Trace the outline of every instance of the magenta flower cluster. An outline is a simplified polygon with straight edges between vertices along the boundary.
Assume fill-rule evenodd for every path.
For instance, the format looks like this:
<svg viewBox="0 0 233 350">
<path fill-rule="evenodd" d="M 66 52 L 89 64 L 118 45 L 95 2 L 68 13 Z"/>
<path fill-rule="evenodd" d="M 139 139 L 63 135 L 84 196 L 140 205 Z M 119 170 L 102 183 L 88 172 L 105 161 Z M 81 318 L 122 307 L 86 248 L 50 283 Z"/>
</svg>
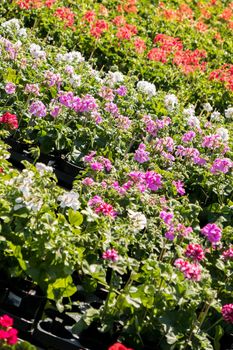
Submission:
<svg viewBox="0 0 233 350">
<path fill-rule="evenodd" d="M 119 258 L 118 253 L 115 249 L 109 249 L 102 254 L 102 258 L 105 260 L 108 260 L 114 262 L 118 261 Z"/>
<path fill-rule="evenodd" d="M 195 263 L 191 263 L 181 258 L 177 259 L 176 259 L 174 264 L 176 268 L 178 268 L 184 275 L 184 277 L 190 280 L 196 281 L 200 281 L 201 279 L 201 267 L 199 264 Z"/>
<path fill-rule="evenodd" d="M 93 208 L 96 214 L 102 214 L 109 217 L 114 218 L 117 216 L 117 212 L 113 209 L 113 206 L 105 202 L 100 196 L 97 195 L 88 201 L 88 205 L 92 208 Z"/>
<path fill-rule="evenodd" d="M 90 165 L 91 169 L 98 172 L 98 171 L 102 171 L 105 170 L 108 172 L 110 172 L 112 168 L 112 165 L 110 160 L 102 156 L 96 156 L 96 152 L 94 151 L 93 151 L 88 154 L 89 155 L 84 156 L 83 161 L 88 164 Z"/>
<path fill-rule="evenodd" d="M 225 321 L 229 323 L 233 324 L 233 304 L 227 304 L 223 306 L 221 310 L 222 316 Z"/>
<path fill-rule="evenodd" d="M 216 158 L 211 167 L 210 172 L 214 174 L 221 172 L 225 174 L 226 173 L 233 167 L 233 162 L 228 158 Z"/>
<path fill-rule="evenodd" d="M 220 239 L 221 241 L 222 232 L 221 228 L 220 228 L 215 224 L 208 224 L 201 229 L 201 233 L 205 236 L 206 236 L 209 241 L 214 244 L 219 243 Z"/>
<path fill-rule="evenodd" d="M 191 243 L 186 247 L 185 253 L 186 257 L 187 257 L 195 261 L 200 261 L 204 259 L 205 257 L 204 251 L 202 247 L 199 244 Z"/>
</svg>

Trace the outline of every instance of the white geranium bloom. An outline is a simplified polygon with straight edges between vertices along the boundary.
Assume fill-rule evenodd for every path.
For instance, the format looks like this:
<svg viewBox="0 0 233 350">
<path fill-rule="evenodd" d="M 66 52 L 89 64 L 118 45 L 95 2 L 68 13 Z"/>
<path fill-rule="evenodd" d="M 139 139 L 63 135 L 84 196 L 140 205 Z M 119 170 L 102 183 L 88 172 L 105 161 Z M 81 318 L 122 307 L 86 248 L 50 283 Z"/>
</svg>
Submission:
<svg viewBox="0 0 233 350">
<path fill-rule="evenodd" d="M 53 172 L 53 168 L 50 166 L 46 166 L 45 164 L 41 163 L 36 163 L 36 168 L 42 176 L 45 172 Z"/>
<path fill-rule="evenodd" d="M 195 116 L 191 116 L 189 117 L 187 122 L 189 126 L 198 128 L 200 127 L 200 123 L 199 119 Z"/>
<path fill-rule="evenodd" d="M 71 78 L 70 79 L 70 84 L 71 84 L 73 88 L 79 87 L 81 84 L 81 76 L 76 74 L 73 74 Z"/>
<path fill-rule="evenodd" d="M 172 112 L 178 104 L 178 100 L 176 96 L 173 94 L 167 94 L 164 99 L 165 107 L 169 112 Z"/>
<path fill-rule="evenodd" d="M 72 192 L 67 192 L 63 194 L 58 197 L 58 200 L 60 203 L 61 208 L 69 207 L 76 211 L 77 210 L 80 208 L 80 204 L 79 199 L 78 201 L 79 195 L 77 193 L 70 191 Z"/>
<path fill-rule="evenodd" d="M 211 103 L 204 103 L 203 105 L 203 109 L 208 112 L 210 112 L 214 109 L 213 108 L 210 104 Z"/>
<path fill-rule="evenodd" d="M 128 209 L 128 215 L 131 221 L 131 222 L 134 232 L 136 232 L 140 231 L 145 228 L 147 224 L 147 220 L 145 215 L 144 214 L 140 212 L 136 212 L 130 209 Z"/>
<path fill-rule="evenodd" d="M 18 19 L 14 18 L 12 19 L 11 19 L 2 23 L 1 26 L 5 29 L 10 32 L 13 30 L 19 31 L 20 29 L 20 23 Z"/>
<path fill-rule="evenodd" d="M 221 114 L 217 111 L 215 111 L 211 113 L 210 118 L 211 121 L 219 121 L 221 116 Z"/>
<path fill-rule="evenodd" d="M 229 108 L 225 110 L 225 117 L 228 119 L 233 119 L 233 107 L 229 107 Z"/>
<path fill-rule="evenodd" d="M 222 127 L 220 128 L 218 128 L 216 132 L 220 137 L 221 137 L 222 141 L 228 141 L 229 139 L 229 133 L 227 129 Z"/>
<path fill-rule="evenodd" d="M 87 206 L 86 209 L 81 211 L 81 213 L 87 216 L 87 220 L 88 222 L 92 222 L 99 218 L 98 214 L 95 213 L 91 208 L 92 207 Z"/>
<path fill-rule="evenodd" d="M 189 107 L 184 109 L 183 111 L 183 115 L 186 117 L 195 117 L 195 106 L 191 105 Z"/>
<path fill-rule="evenodd" d="M 26 204 L 27 209 L 31 210 L 35 212 L 38 212 L 41 208 L 43 204 L 43 201 L 42 200 L 37 198 L 34 198 L 29 201 L 25 201 L 25 206 Z"/>
<path fill-rule="evenodd" d="M 116 84 L 124 81 L 124 76 L 121 72 L 117 71 L 115 72 L 108 72 L 107 78 L 107 82 L 112 86 L 114 86 Z"/>
<path fill-rule="evenodd" d="M 18 36 L 25 38 L 27 38 L 27 32 L 25 28 L 22 28 L 17 32 Z"/>
<path fill-rule="evenodd" d="M 56 57 L 56 61 L 60 62 L 73 63 L 79 63 L 85 61 L 84 57 L 83 57 L 79 51 L 73 51 L 63 54 L 58 54 Z"/>
<path fill-rule="evenodd" d="M 144 93 L 150 97 L 155 96 L 156 94 L 156 88 L 154 84 L 147 81 L 139 81 L 137 84 L 137 88 L 139 92 Z"/>
<path fill-rule="evenodd" d="M 33 43 L 33 44 L 30 45 L 29 50 L 32 57 L 36 59 L 44 59 L 46 58 L 46 54 L 45 51 L 41 50 L 41 47 L 38 45 Z"/>
</svg>

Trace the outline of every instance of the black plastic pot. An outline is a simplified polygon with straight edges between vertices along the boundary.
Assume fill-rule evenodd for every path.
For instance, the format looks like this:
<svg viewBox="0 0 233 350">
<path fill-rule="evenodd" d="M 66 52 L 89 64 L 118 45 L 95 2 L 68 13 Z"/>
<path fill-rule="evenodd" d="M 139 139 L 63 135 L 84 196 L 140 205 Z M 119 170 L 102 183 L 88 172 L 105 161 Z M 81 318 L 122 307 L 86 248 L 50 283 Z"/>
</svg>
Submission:
<svg viewBox="0 0 233 350">
<path fill-rule="evenodd" d="M 92 324 L 89 328 L 83 331 L 79 336 L 80 343 L 86 348 L 93 350 L 101 349 L 103 350 L 107 350 L 110 346 L 116 342 L 119 335 L 120 334 L 114 334 L 114 336 L 111 335 L 107 333 L 102 333 L 98 331 L 97 326 L 98 325 Z"/>
<path fill-rule="evenodd" d="M 54 319 L 48 318 L 38 323 L 36 328 L 33 334 L 33 338 L 37 341 L 43 346 L 47 348 L 51 346 L 52 347 L 57 350 L 75 350 L 86 349 L 80 343 L 77 336 L 73 335 L 71 331 L 71 326 L 66 325 L 68 315 L 64 320 L 64 316 L 60 315 Z"/>
<path fill-rule="evenodd" d="M 230 334 L 227 334 L 223 335 L 223 336 L 220 341 L 220 350 L 233 350 L 233 332 L 230 336 Z"/>
<path fill-rule="evenodd" d="M 41 318 L 46 301 L 46 299 L 41 292 L 39 288 L 29 281 L 16 279 L 11 279 L 7 285 L 1 286 L 0 295 L 0 313 L 2 314 L 6 313 L 7 314 L 14 319 L 14 324 L 16 328 L 25 332 L 31 331 L 36 323 Z"/>
<path fill-rule="evenodd" d="M 66 160 L 61 158 L 57 163 L 56 166 L 57 169 L 63 172 L 69 176 L 70 176 L 74 179 L 83 169 L 83 167 L 79 166 L 69 162 Z"/>
<path fill-rule="evenodd" d="M 12 150 L 19 153 L 23 153 L 23 152 L 28 150 L 29 146 L 26 144 L 19 141 L 15 139 L 11 136 L 7 138 L 4 140 L 10 147 L 11 145 Z"/>
</svg>

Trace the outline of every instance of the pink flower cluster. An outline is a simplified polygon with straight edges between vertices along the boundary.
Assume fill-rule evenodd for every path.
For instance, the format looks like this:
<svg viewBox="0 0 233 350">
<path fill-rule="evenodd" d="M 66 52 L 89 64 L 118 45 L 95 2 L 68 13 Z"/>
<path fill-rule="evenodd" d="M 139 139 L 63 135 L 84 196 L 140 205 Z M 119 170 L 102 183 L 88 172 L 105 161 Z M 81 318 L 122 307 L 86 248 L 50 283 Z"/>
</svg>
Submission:
<svg viewBox="0 0 233 350">
<path fill-rule="evenodd" d="M 226 173 L 233 167 L 233 162 L 228 158 L 217 158 L 213 163 L 210 170 L 211 173 L 215 174 L 219 172 Z"/>
<path fill-rule="evenodd" d="M 0 344 L 2 344 L 1 341 L 3 341 L 7 343 L 7 345 L 12 345 L 16 344 L 18 340 L 17 335 L 18 331 L 14 328 L 12 327 L 13 325 L 13 319 L 7 315 L 4 315 L 0 317 Z M 4 343 L 3 345 L 5 345 Z"/>
<path fill-rule="evenodd" d="M 215 149 L 220 147 L 221 145 L 221 139 L 219 135 L 217 134 L 212 135 L 206 136 L 203 138 L 202 147 L 205 147 L 211 149 Z"/>
<path fill-rule="evenodd" d="M 223 256 L 224 260 L 233 260 L 233 249 L 232 247 L 222 253 L 222 258 Z"/>
<path fill-rule="evenodd" d="M 221 235 L 222 231 L 216 224 L 208 224 L 201 229 L 201 233 L 205 236 L 206 236 L 209 241 L 214 244 L 218 243 L 221 239 Z"/>
<path fill-rule="evenodd" d="M 146 131 L 153 136 L 156 136 L 158 131 L 161 129 L 165 128 L 167 126 L 171 123 L 171 119 L 169 117 L 165 117 L 162 119 L 153 120 L 151 116 L 149 115 L 145 115 L 143 118 L 143 122 L 144 122 L 146 127 Z"/>
<path fill-rule="evenodd" d="M 139 171 L 132 171 L 134 172 L 130 172 L 128 175 L 134 183 L 139 190 L 143 193 L 144 191 L 150 189 L 148 190 L 156 191 L 162 187 L 162 176 L 159 174 L 153 171 L 148 171 L 144 173 Z"/>
<path fill-rule="evenodd" d="M 198 244 L 194 244 L 190 243 L 186 248 L 185 253 L 186 257 L 193 259 L 195 261 L 200 261 L 204 259 L 205 258 L 204 251 L 200 245 Z"/>
<path fill-rule="evenodd" d="M 133 184 L 133 182 L 132 181 L 128 181 L 121 186 L 120 186 L 118 181 L 114 181 L 111 186 L 121 195 L 123 195 L 130 189 Z"/>
<path fill-rule="evenodd" d="M 222 315 L 223 318 L 226 322 L 231 323 L 233 324 L 233 304 L 227 304 L 223 306 L 221 311 Z"/>
<path fill-rule="evenodd" d="M 166 231 L 165 236 L 168 240 L 172 240 L 171 241 L 175 239 L 175 235 L 177 234 L 181 236 L 186 237 L 193 231 L 192 228 L 193 227 L 187 227 L 180 223 L 173 222 L 174 216 L 174 214 L 173 213 L 166 210 L 162 210 L 160 213 L 160 217 L 164 222 L 167 226 L 168 230 Z"/>
<path fill-rule="evenodd" d="M 61 104 L 66 106 L 67 107 L 72 109 L 77 113 L 91 112 L 96 110 L 98 106 L 94 97 L 88 94 L 82 97 L 75 96 L 71 91 L 69 92 L 62 92 L 60 95 L 59 100 Z"/>
<path fill-rule="evenodd" d="M 10 82 L 5 85 L 5 90 L 7 94 L 14 94 L 16 90 L 16 85 L 13 83 Z"/>
<path fill-rule="evenodd" d="M 105 170 L 108 172 L 110 172 L 112 168 L 112 165 L 110 160 L 102 156 L 96 156 L 96 152 L 95 151 L 91 151 L 87 156 L 84 156 L 83 161 L 88 164 L 89 164 L 92 170 L 97 171 L 101 171 Z"/>
<path fill-rule="evenodd" d="M 117 212 L 113 209 L 112 205 L 109 204 L 103 201 L 103 199 L 99 196 L 97 195 L 88 201 L 88 205 L 93 208 L 96 214 L 102 214 L 109 217 L 114 218 L 117 216 Z"/>
<path fill-rule="evenodd" d="M 182 136 L 182 140 L 185 144 L 186 143 L 190 142 L 195 138 L 196 134 L 194 131 L 190 131 L 186 133 Z"/>
<path fill-rule="evenodd" d="M 115 249 L 108 249 L 107 251 L 103 253 L 102 258 L 106 260 L 113 261 L 111 262 L 116 262 L 119 258 L 118 253 Z"/>
<path fill-rule="evenodd" d="M 149 156 L 149 152 L 146 151 L 146 145 L 142 143 L 141 143 L 138 148 L 135 152 L 134 159 L 135 160 L 140 163 L 142 164 L 142 163 L 146 162 L 150 159 Z"/>
<path fill-rule="evenodd" d="M 38 100 L 39 101 L 36 101 L 32 102 L 29 108 L 29 112 L 33 115 L 39 117 L 45 117 L 47 113 L 47 111 L 46 106 L 42 103 L 44 102 L 42 102 Z"/>
<path fill-rule="evenodd" d="M 195 148 L 189 147 L 185 147 L 181 145 L 178 145 L 177 148 L 176 152 L 176 156 L 178 156 L 190 159 L 194 164 L 203 165 L 207 164 L 206 163 L 206 161 L 204 158 L 200 157 L 200 152 Z"/>
<path fill-rule="evenodd" d="M 174 264 L 184 275 L 184 277 L 190 280 L 196 281 L 200 281 L 201 279 L 201 267 L 199 264 L 195 263 L 191 263 L 187 261 L 182 259 L 183 258 L 180 258 L 176 259 Z"/>
<path fill-rule="evenodd" d="M 186 193 L 184 187 L 184 183 L 180 180 L 176 181 L 174 181 L 171 183 L 175 186 L 177 191 L 181 196 L 185 194 Z"/>
</svg>

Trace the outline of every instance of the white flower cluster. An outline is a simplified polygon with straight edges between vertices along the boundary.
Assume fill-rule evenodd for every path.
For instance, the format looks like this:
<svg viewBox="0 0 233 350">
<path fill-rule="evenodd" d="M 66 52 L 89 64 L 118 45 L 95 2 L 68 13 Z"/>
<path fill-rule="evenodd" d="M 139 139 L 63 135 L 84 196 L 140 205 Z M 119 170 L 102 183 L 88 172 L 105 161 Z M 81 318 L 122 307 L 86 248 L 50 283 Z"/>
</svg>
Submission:
<svg viewBox="0 0 233 350">
<path fill-rule="evenodd" d="M 78 51 L 73 51 L 63 54 L 58 54 L 56 57 L 56 61 L 58 62 L 75 63 L 73 64 L 78 63 L 86 61 L 85 60 L 81 53 Z"/>
<path fill-rule="evenodd" d="M 7 184 L 16 186 L 15 187 L 20 193 L 21 191 L 21 196 L 17 197 L 15 201 L 14 210 L 16 211 L 24 207 L 35 212 L 38 212 L 41 208 L 43 204 L 43 200 L 41 198 L 39 193 L 34 191 L 33 190 L 34 174 L 31 170 L 24 169 L 20 175 L 10 180 Z"/>
<path fill-rule="evenodd" d="M 184 109 L 183 112 L 184 117 L 187 117 L 187 124 L 191 127 L 198 128 L 200 127 L 200 123 L 199 119 L 195 116 L 195 106 L 191 105 L 189 107 Z"/>
<path fill-rule="evenodd" d="M 19 19 L 14 18 L 13 19 L 3 22 L 1 25 L 7 33 L 14 34 L 14 32 L 17 36 L 22 37 L 27 37 L 27 32 L 25 28 L 21 28 Z"/>
<path fill-rule="evenodd" d="M 222 127 L 220 128 L 218 128 L 216 132 L 221 138 L 222 141 L 225 142 L 229 140 L 229 133 L 227 129 Z"/>
<path fill-rule="evenodd" d="M 137 89 L 138 91 L 147 95 L 150 97 L 155 96 L 156 94 L 156 88 L 154 84 L 146 81 L 139 81 L 137 84 Z"/>
<path fill-rule="evenodd" d="M 183 112 L 184 117 L 189 117 L 187 118 L 191 117 L 195 117 L 195 107 L 194 105 L 190 105 L 189 107 L 184 109 Z"/>
<path fill-rule="evenodd" d="M 225 110 L 225 117 L 228 119 L 233 119 L 233 107 L 229 107 L 229 108 Z"/>
<path fill-rule="evenodd" d="M 46 57 L 46 52 L 42 50 L 40 46 L 36 44 L 35 45 L 34 43 L 30 45 L 29 50 L 32 57 L 36 59 L 45 59 Z"/>
<path fill-rule="evenodd" d="M 213 109 L 213 108 L 210 103 L 204 103 L 203 105 L 203 109 L 207 112 L 211 112 Z"/>
<path fill-rule="evenodd" d="M 145 215 L 143 213 L 134 211 L 130 209 L 128 209 L 128 215 L 130 219 L 131 223 L 131 227 L 135 233 L 140 231 L 145 228 L 147 224 L 147 220 Z"/>
<path fill-rule="evenodd" d="M 177 97 L 173 94 L 167 94 L 164 99 L 165 108 L 170 112 L 172 112 L 178 105 L 178 101 Z"/>
<path fill-rule="evenodd" d="M 75 211 L 76 211 L 80 208 L 79 195 L 76 193 L 72 191 L 70 192 L 66 192 L 58 197 L 58 201 L 60 202 L 60 206 L 61 208 L 65 208 L 67 207 L 71 208 Z"/>
<path fill-rule="evenodd" d="M 210 116 L 210 120 L 214 122 L 215 120 L 216 122 L 220 121 L 221 115 L 218 111 L 213 111 Z"/>
<path fill-rule="evenodd" d="M 79 87 L 81 84 L 81 75 L 75 74 L 73 74 L 70 79 L 69 81 L 73 88 Z"/>
<path fill-rule="evenodd" d="M 41 175 L 42 175 L 47 172 L 53 172 L 53 168 L 50 166 L 46 166 L 45 164 L 41 163 L 36 163 L 36 168 Z"/>
<path fill-rule="evenodd" d="M 108 72 L 106 79 L 106 83 L 110 84 L 108 85 L 112 87 L 113 87 L 118 83 L 120 83 L 124 81 L 124 76 L 121 72 L 117 71 L 115 72 Z"/>
</svg>

